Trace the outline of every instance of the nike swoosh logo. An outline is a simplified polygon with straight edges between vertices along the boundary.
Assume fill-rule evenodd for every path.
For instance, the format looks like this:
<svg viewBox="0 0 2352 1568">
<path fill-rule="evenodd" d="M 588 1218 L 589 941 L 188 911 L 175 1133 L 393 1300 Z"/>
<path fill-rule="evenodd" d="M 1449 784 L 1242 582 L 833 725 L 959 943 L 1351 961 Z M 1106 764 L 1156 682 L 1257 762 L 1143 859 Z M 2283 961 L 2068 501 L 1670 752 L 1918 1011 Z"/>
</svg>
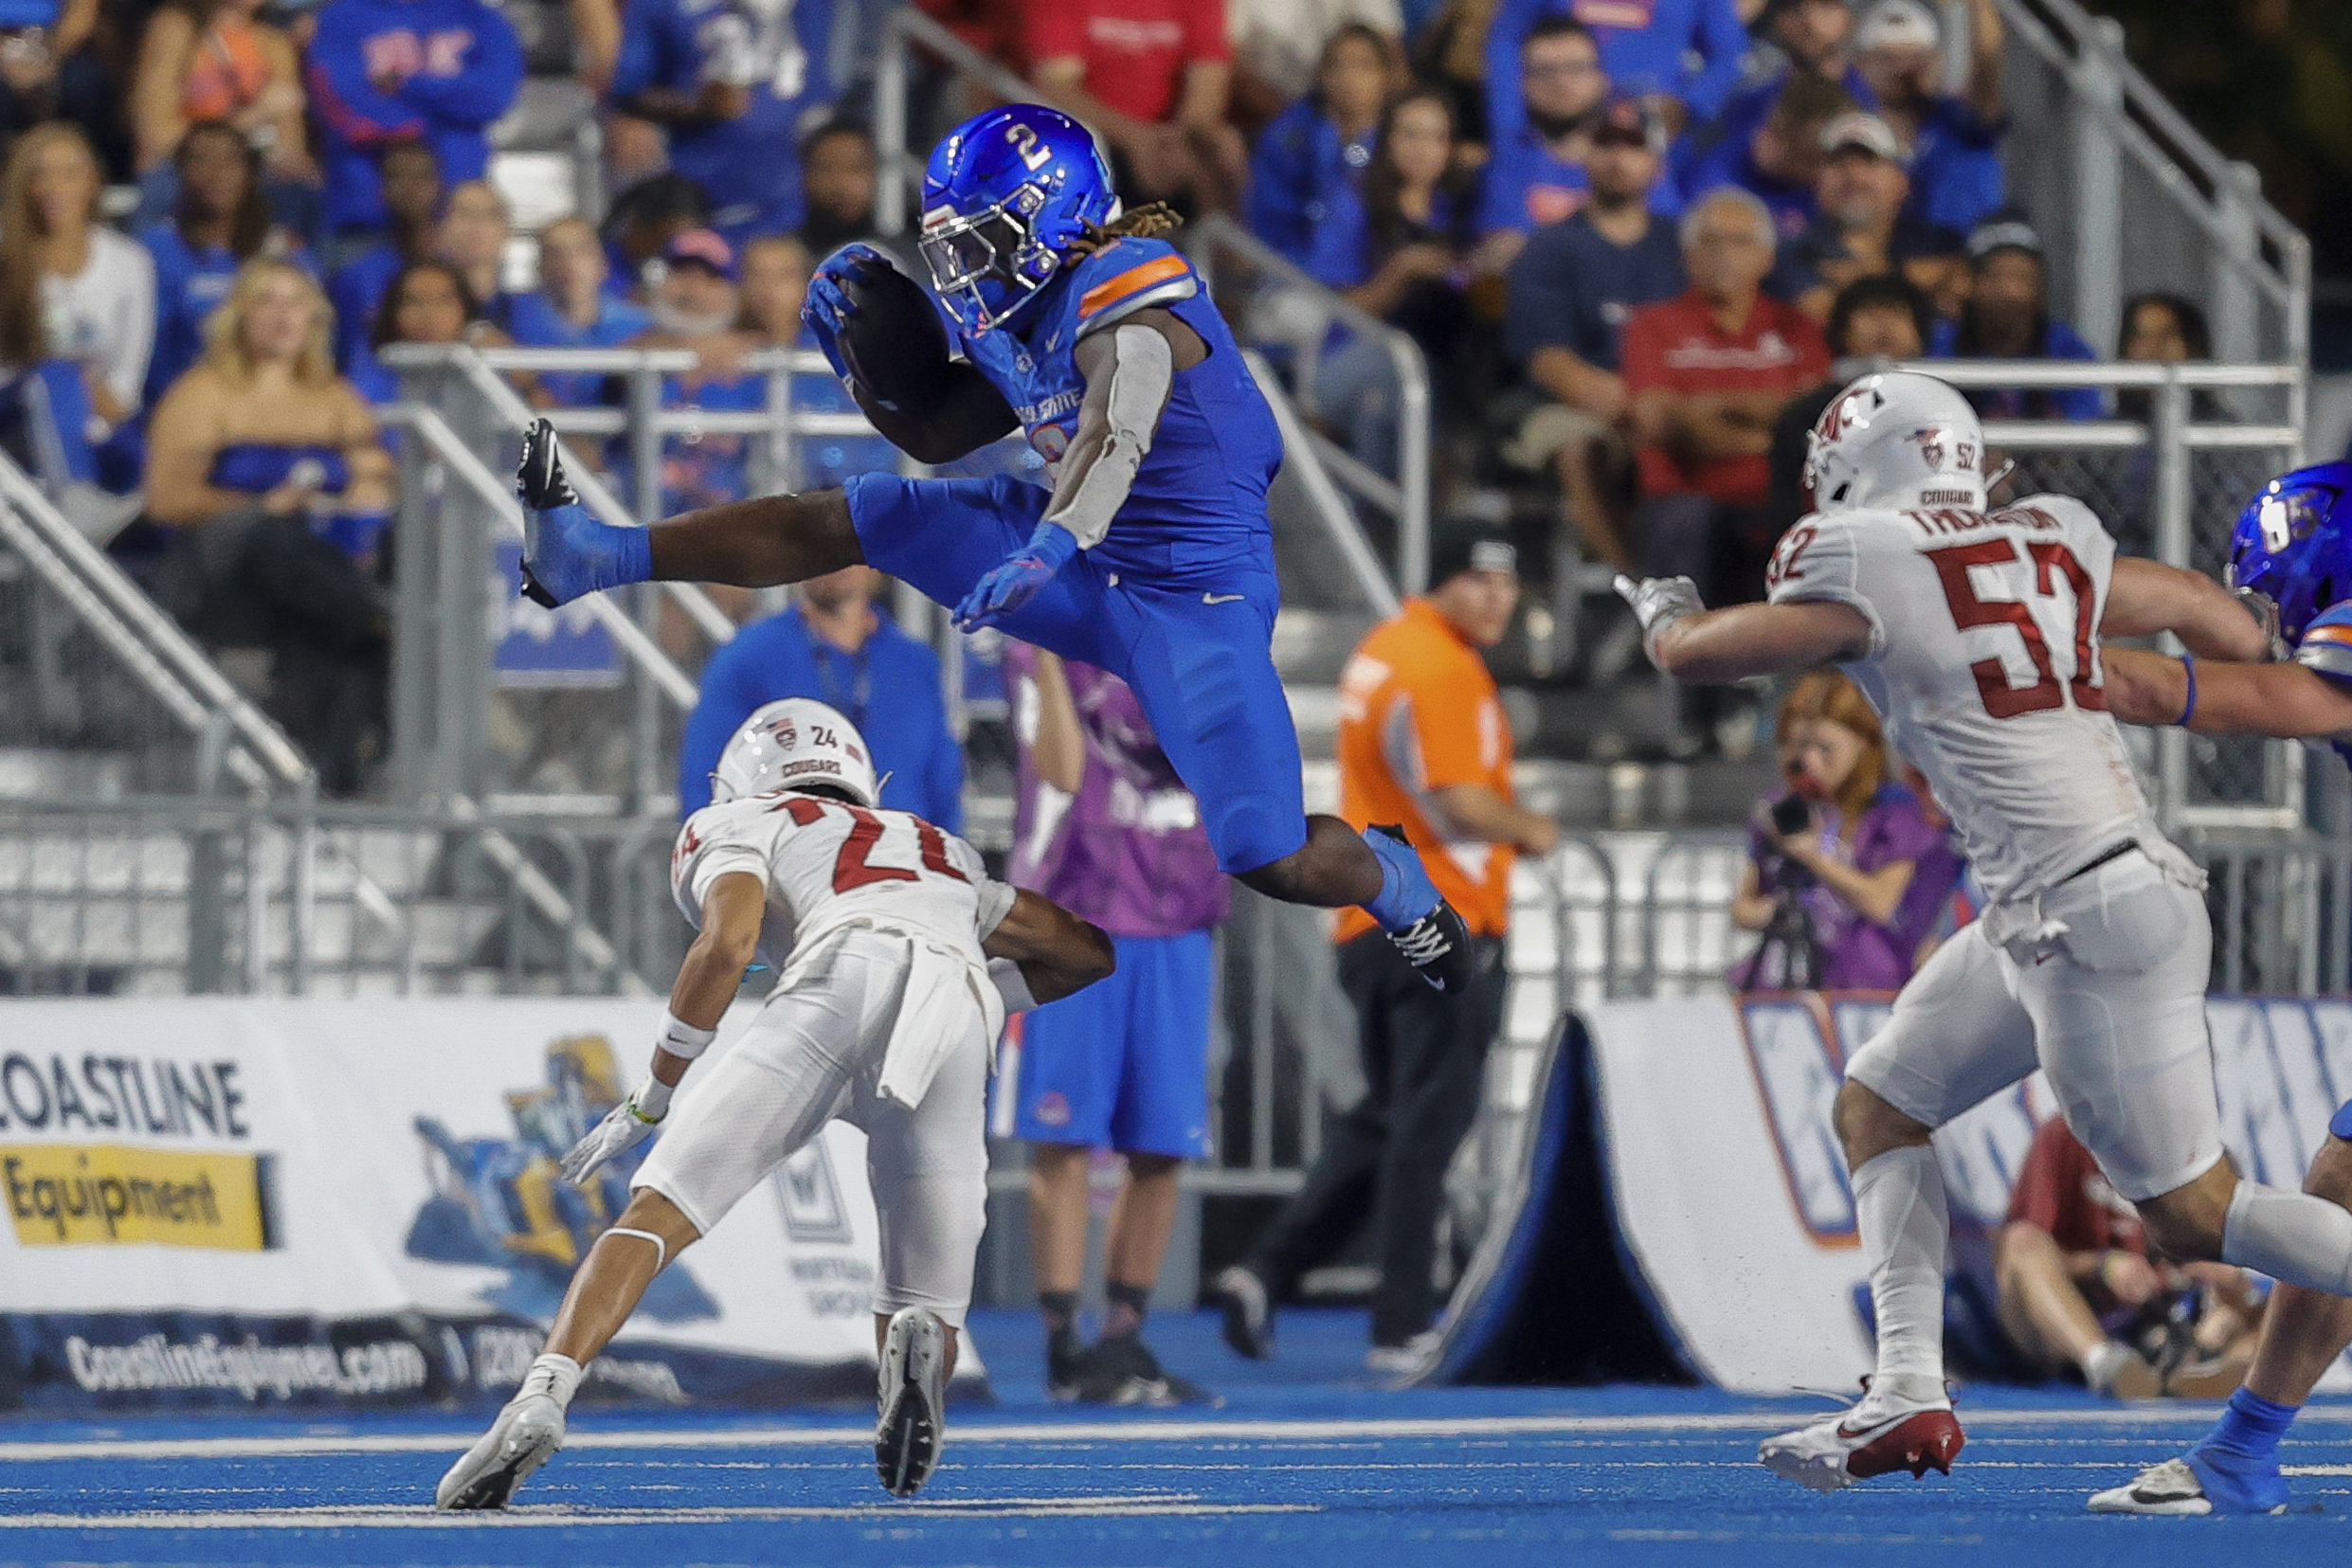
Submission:
<svg viewBox="0 0 2352 1568">
<path fill-rule="evenodd" d="M 1203 604 L 1214 605 L 1243 601 L 1247 596 L 1239 593 L 1221 595 L 1204 592 L 1203 599 Z"/>
</svg>

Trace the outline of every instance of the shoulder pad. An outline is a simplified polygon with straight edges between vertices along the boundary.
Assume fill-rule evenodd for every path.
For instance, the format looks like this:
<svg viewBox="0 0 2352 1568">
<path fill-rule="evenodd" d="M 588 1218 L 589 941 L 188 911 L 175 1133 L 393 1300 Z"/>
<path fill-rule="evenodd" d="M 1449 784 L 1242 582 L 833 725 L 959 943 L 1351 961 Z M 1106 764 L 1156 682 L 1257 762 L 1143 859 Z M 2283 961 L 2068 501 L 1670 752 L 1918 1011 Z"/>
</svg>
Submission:
<svg viewBox="0 0 2352 1568">
<path fill-rule="evenodd" d="M 1154 239 L 1123 238 L 1084 259 L 1073 274 L 1071 285 L 1077 296 L 1077 333 L 1082 336 L 1149 307 L 1170 304 L 1201 293 L 1200 279 L 1186 260 L 1166 242 Z"/>
<path fill-rule="evenodd" d="M 2352 602 L 2338 604 L 2320 613 L 2307 629 L 2294 653 L 2295 661 L 2334 681 L 2352 685 Z"/>
</svg>

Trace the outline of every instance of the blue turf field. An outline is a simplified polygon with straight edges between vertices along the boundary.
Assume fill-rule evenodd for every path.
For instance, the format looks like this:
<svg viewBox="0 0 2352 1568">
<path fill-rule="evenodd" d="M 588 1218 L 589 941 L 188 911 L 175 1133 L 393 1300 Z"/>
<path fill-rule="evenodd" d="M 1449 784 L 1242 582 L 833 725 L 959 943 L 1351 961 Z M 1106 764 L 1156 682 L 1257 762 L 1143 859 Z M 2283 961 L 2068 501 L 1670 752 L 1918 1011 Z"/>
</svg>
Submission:
<svg viewBox="0 0 2352 1568">
<path fill-rule="evenodd" d="M 1358 1369 L 1364 1320 L 1334 1312 L 1286 1317 L 1283 1359 L 1265 1370 L 1242 1365 L 1218 1346 L 1209 1317 L 1153 1320 L 1164 1359 L 1226 1394 L 1222 1409 L 1150 1414 L 1074 1413 L 1045 1401 L 1028 1319 L 980 1314 L 974 1328 L 994 1367 L 1000 1403 L 957 1411 L 942 1472 L 914 1504 L 882 1495 L 870 1464 L 870 1419 L 846 1410 L 718 1419 L 588 1412 L 574 1420 L 571 1443 L 502 1516 L 438 1516 L 425 1505 L 435 1479 L 477 1429 L 451 1416 L 409 1416 L 326 1427 L 271 1418 L 0 1425 L 0 1563 L 607 1564 L 791 1562 L 829 1568 L 1001 1563 L 1172 1568 L 1397 1568 L 1424 1563 L 1920 1563 L 2211 1564 L 2245 1554 L 2266 1565 L 2352 1557 L 2352 1404 L 2316 1405 L 2289 1444 L 2301 1512 L 2283 1519 L 2122 1520 L 2089 1517 L 2081 1499 L 2201 1432 L 2210 1409 L 2122 1408 L 2074 1396 L 1983 1386 L 1963 1395 L 1969 1446 L 1953 1479 L 1884 1481 L 1821 1499 L 1775 1481 L 1752 1463 L 1755 1439 L 1820 1403 L 1742 1400 L 1693 1389 L 1378 1391 Z"/>
</svg>

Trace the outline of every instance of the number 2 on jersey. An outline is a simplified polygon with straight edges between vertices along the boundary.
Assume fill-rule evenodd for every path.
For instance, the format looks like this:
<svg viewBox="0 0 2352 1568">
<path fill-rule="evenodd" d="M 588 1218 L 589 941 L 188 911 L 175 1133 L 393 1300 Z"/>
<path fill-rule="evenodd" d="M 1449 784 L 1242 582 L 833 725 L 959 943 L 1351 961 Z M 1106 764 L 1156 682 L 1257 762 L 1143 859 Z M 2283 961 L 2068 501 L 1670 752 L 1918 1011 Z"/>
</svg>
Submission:
<svg viewBox="0 0 2352 1568">
<path fill-rule="evenodd" d="M 821 802 L 804 796 L 787 796 L 781 805 L 800 826 L 809 826 L 821 820 L 828 807 L 848 812 L 854 823 L 837 857 L 833 882 L 834 892 L 842 893 L 878 882 L 917 880 L 921 873 L 909 868 L 870 865 L 868 856 L 880 839 L 887 825 L 870 810 L 844 802 Z M 922 868 L 964 882 L 969 879 L 947 859 L 944 837 L 934 825 L 916 820 Z"/>
<path fill-rule="evenodd" d="M 2039 676 L 2032 685 L 2013 687 L 2000 658 L 1982 658 L 1970 665 L 1987 713 L 1998 719 L 2058 708 L 2067 704 L 2046 641 L 2028 604 L 2017 600 L 1979 599 L 1969 576 L 1970 568 L 2005 566 L 2019 560 L 2016 542 L 2003 536 L 1924 552 L 1936 568 L 1955 622 L 1960 629 L 2010 625 L 2016 628 Z M 2035 567 L 2034 588 L 2044 598 L 2056 598 L 2060 577 L 2074 602 L 2073 674 L 2067 684 L 2076 708 L 2098 712 L 2106 708 L 2103 691 L 2091 675 L 2095 588 L 2090 574 L 2067 546 L 2055 541 L 2028 541 L 2026 550 Z"/>
</svg>

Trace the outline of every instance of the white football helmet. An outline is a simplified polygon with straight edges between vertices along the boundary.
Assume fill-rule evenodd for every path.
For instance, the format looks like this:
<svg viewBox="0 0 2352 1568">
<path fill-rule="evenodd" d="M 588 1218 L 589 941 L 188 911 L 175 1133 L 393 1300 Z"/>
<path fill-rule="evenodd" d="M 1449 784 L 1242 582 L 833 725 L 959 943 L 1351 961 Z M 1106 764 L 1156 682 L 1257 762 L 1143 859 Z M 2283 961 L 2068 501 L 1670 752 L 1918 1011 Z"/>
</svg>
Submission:
<svg viewBox="0 0 2352 1568">
<path fill-rule="evenodd" d="M 863 806 L 877 805 L 879 785 L 867 743 L 852 723 L 832 707 L 813 699 L 788 698 L 766 704 L 753 712 L 729 741 L 712 776 L 714 804 L 821 784 L 837 787 Z"/>
<path fill-rule="evenodd" d="M 1864 507 L 1911 508 L 1947 506 L 1981 512 L 1986 504 L 1985 446 L 1979 416 L 1958 390 L 1937 378 L 1917 372 L 1890 371 L 1868 374 L 1854 381 L 1832 401 L 1809 434 L 1802 482 L 1817 511 L 1831 512 Z"/>
</svg>

